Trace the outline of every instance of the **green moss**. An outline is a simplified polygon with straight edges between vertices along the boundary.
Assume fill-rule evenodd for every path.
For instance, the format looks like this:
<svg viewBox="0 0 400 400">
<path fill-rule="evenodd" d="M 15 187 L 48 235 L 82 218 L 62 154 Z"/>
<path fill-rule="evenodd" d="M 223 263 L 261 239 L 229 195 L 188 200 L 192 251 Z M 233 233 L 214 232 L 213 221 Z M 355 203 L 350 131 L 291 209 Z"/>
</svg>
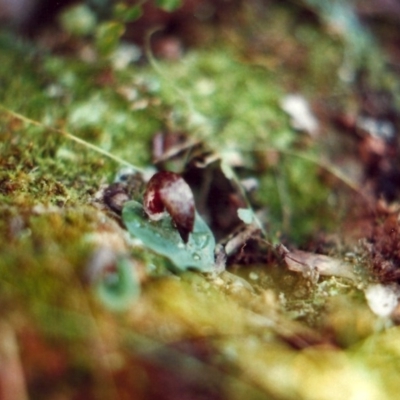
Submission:
<svg viewBox="0 0 400 400">
<path fill-rule="evenodd" d="M 307 95 L 311 101 L 342 93 L 339 102 L 349 102 L 348 89 L 336 78 L 343 61 L 343 44 L 313 24 L 300 24 L 286 9 L 275 10 L 261 22 L 248 25 L 228 43 L 225 38 L 209 48 L 188 51 L 177 63 L 158 61 L 152 65 L 131 65 L 122 71 L 114 69 L 110 60 L 94 53 L 93 60 L 85 62 L 79 54 L 57 55 L 5 34 L 1 34 L 0 104 L 19 113 L 19 118 L 2 109 L 0 113 L 0 280 L 4 289 L 0 296 L 6 318 L 12 319 L 14 311 L 33 319 L 42 331 L 56 339 L 66 338 L 79 356 L 92 358 L 94 370 L 105 352 L 122 361 L 142 349 L 143 337 L 159 345 L 203 338 L 214 346 L 224 370 L 255 384 L 254 398 L 263 398 L 258 392 L 281 398 L 331 398 L 331 381 L 345 383 L 350 395 L 366 387 L 374 394 L 381 389 L 381 381 L 389 381 L 388 391 L 395 390 L 398 350 L 394 344 L 399 334 L 394 328 L 389 336 L 376 336 L 378 320 L 368 310 L 361 291 L 336 280 L 322 280 L 316 285 L 276 264 L 248 267 L 260 277 L 254 282 L 244 269 L 240 272 L 249 282 L 227 273 L 215 279 L 189 273 L 178 277 L 166 272 L 165 261 L 138 246 L 130 254 L 137 261 L 143 291 L 133 308 L 117 318 L 94 300 L 91 288 L 85 285 L 85 269 L 96 245 L 86 239 L 116 222 L 94 209 L 90 200 L 101 184 L 109 181 L 119 167 L 114 161 L 46 126 L 69 132 L 133 164 L 143 167 L 151 163 L 150 143 L 153 133 L 159 130 L 184 131 L 203 140 L 224 158 L 235 150 L 242 160 L 239 176 L 256 175 L 261 185 L 255 201 L 268 214 L 266 219 L 273 240 L 278 241 L 283 235 L 292 243 L 303 243 L 323 230 L 334 232 L 340 215 L 337 198 L 322 178 L 322 167 L 308 159 L 323 152 L 317 140 L 294 131 L 278 103 L 286 93 L 295 91 Z M 283 343 L 291 340 L 304 345 L 341 343 L 342 349 L 295 350 Z M 121 336 L 135 339 L 133 348 L 126 351 Z M 228 381 L 226 391 L 234 398 L 236 384 Z M 388 373 L 375 374 L 375 364 Z M 107 345 L 99 351 L 98 340 Z M 335 336 L 330 343 L 326 331 Z M 243 19 L 255 17 L 250 11 Z M 325 380 L 319 383 L 321 369 Z M 89 51 L 96 47 L 88 41 Z M 23 121 L 23 116 L 35 121 Z"/>
<path fill-rule="evenodd" d="M 248 65 L 238 61 L 234 54 L 228 48 L 218 48 L 192 52 L 179 64 L 160 63 L 158 67 L 162 72 L 159 78 L 160 82 L 159 94 L 164 101 L 174 105 L 175 123 L 179 124 L 186 123 L 188 127 L 197 128 L 204 136 L 212 147 L 219 148 L 228 145 L 245 151 L 252 148 L 257 143 L 265 146 L 290 141 L 290 133 L 287 128 L 286 119 L 278 104 L 283 91 L 274 81 L 274 77 L 265 70 Z"/>
</svg>

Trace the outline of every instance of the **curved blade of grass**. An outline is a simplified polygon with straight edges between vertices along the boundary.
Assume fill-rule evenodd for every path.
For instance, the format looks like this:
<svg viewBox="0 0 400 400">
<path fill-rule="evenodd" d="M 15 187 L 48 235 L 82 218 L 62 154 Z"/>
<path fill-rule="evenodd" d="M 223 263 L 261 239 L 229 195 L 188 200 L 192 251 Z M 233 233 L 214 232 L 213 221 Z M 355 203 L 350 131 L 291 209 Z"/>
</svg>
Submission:
<svg viewBox="0 0 400 400">
<path fill-rule="evenodd" d="M 49 131 L 54 132 L 63 136 L 79 144 L 104 156 L 114 161 L 119 164 L 124 165 L 138 172 L 144 172 L 144 170 L 109 152 L 70 133 L 64 130 L 55 128 L 44 124 L 38 121 L 32 119 L 7 108 L 0 104 L 0 110 L 9 115 L 19 120 L 32 125 L 37 126 Z"/>
</svg>

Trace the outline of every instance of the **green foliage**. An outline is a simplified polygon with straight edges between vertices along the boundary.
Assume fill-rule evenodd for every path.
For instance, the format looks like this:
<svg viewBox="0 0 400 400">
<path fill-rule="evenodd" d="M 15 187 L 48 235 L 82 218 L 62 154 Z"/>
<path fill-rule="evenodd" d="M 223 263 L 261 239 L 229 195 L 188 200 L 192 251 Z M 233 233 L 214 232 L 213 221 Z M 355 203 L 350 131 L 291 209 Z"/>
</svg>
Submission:
<svg viewBox="0 0 400 400">
<path fill-rule="evenodd" d="M 181 6 L 182 2 L 181 0 L 156 0 L 156 5 L 166 11 L 170 12 L 175 10 Z"/>
<path fill-rule="evenodd" d="M 184 243 L 177 230 L 173 225 L 172 218 L 168 215 L 159 221 L 153 221 L 149 220 L 145 213 L 141 204 L 135 201 L 130 201 L 125 204 L 122 215 L 125 224 L 129 232 L 141 240 L 143 244 L 157 253 L 163 255 L 171 260 L 178 271 L 184 271 L 191 268 L 199 270 L 203 272 L 212 272 L 214 269 L 214 258 L 215 240 L 211 231 L 207 225 L 197 213 L 196 214 L 193 232 L 190 234 L 188 244 Z"/>
<path fill-rule="evenodd" d="M 142 16 L 143 12 L 142 8 L 140 5 L 136 5 L 130 6 L 124 3 L 117 3 L 114 8 L 114 16 L 116 19 L 126 23 L 134 21 L 138 19 Z"/>
<path fill-rule="evenodd" d="M 278 85 L 276 76 L 263 69 L 239 62 L 236 56 L 228 49 L 222 49 L 217 46 L 212 49 L 194 51 L 188 54 L 180 64 L 159 63 L 160 75 L 160 81 L 159 96 L 165 101 L 175 106 L 173 116 L 177 124 L 186 125 L 188 129 L 195 130 L 203 134 L 210 146 L 216 149 L 228 149 L 234 147 L 245 154 L 247 150 L 255 148 L 259 149 L 263 146 L 288 146 L 294 140 L 294 133 L 287 127 L 286 117 L 279 105 L 279 101 L 283 93 L 282 88 Z"/>
<path fill-rule="evenodd" d="M 99 52 L 104 56 L 111 54 L 117 47 L 119 43 L 120 39 L 124 32 L 125 28 L 123 24 L 119 22 L 111 21 L 102 23 L 98 28 L 96 32 L 96 46 Z"/>
<path fill-rule="evenodd" d="M 95 14 L 90 10 L 90 8 L 83 4 L 80 4 L 69 8 L 60 15 L 60 21 L 64 29 L 68 32 L 73 35 L 79 36 L 83 36 L 88 35 L 93 33 L 97 22 Z"/>
<path fill-rule="evenodd" d="M 237 212 L 238 212 L 238 217 L 246 224 L 250 224 L 253 222 L 254 218 L 254 213 L 252 209 L 239 208 Z"/>
<path fill-rule="evenodd" d="M 100 308 L 92 315 L 90 308 L 92 290 L 82 284 L 83 270 L 93 249 L 84 237 L 91 236 L 120 246 L 124 234 L 105 213 L 92 207 L 94 194 L 115 170 L 115 164 L 48 129 L 28 124 L 1 111 L 0 116 L 0 164 L 1 302 L 4 312 L 4 320 L 12 324 L 20 341 L 27 377 L 37 376 L 36 362 L 29 364 L 30 346 L 23 336 L 37 325 L 44 332 L 52 332 L 55 343 L 63 336 L 71 337 L 67 353 L 79 353 L 79 366 L 84 358 L 91 359 L 95 367 L 84 376 L 102 378 L 99 368 L 107 358 L 113 361 L 111 373 L 121 366 L 121 373 L 134 380 L 145 375 L 132 362 L 143 350 L 143 341 L 127 348 L 122 343 L 140 334 L 160 342 L 197 344 L 199 338 L 213 349 L 222 371 L 238 370 L 240 378 L 263 391 L 258 397 L 249 390 L 238 391 L 236 381 L 220 381 L 229 398 L 339 398 L 331 384 L 343 386 L 343 398 L 356 397 L 374 399 L 397 398 L 399 370 L 399 328 L 377 333 L 380 321 L 371 316 L 361 291 L 325 277 L 314 286 L 277 265 L 259 268 L 253 264 L 239 269 L 246 281 L 232 281 L 226 272 L 213 281 L 198 274 L 184 273 L 180 279 L 146 277 L 146 290 L 139 306 L 130 308 L 129 316 L 113 319 Z M 124 23 L 140 17 L 140 6 L 124 6 L 120 2 L 113 17 L 118 21 L 101 24 L 97 37 L 100 53 L 89 62 L 82 60 L 78 53 L 65 57 L 56 56 L 14 39 L 1 37 L 0 103 L 44 124 L 66 129 L 98 146 L 139 165 L 150 164 L 150 138 L 166 122 L 190 134 L 198 131 L 208 133 L 202 137 L 213 150 L 230 150 L 242 160 L 244 176 L 261 171 L 258 205 L 268 212 L 267 223 L 299 243 L 308 235 L 330 226 L 331 216 L 327 208 L 338 210 L 335 194 L 320 177 L 318 164 L 288 154 L 292 148 L 306 154 L 315 154 L 315 143 L 290 129 L 278 103 L 282 95 L 294 87 L 319 97 L 322 87 L 332 95 L 338 62 L 338 44 L 313 30 L 304 31 L 303 44 L 312 57 L 306 70 L 278 63 L 279 73 L 244 62 L 225 44 L 187 52 L 178 63 L 159 62 L 159 71 L 148 65 L 129 65 L 123 70 L 115 70 L 107 57 L 118 46 Z M 135 248 L 135 262 L 143 262 L 143 271 L 162 266 L 163 262 L 151 249 L 169 258 L 179 272 L 192 268 L 204 271 L 213 271 L 215 241 L 205 223 L 197 215 L 195 229 L 186 247 L 168 216 L 160 222 L 150 222 L 145 216 L 140 204 L 131 202 L 125 206 L 123 218 L 131 234 L 141 239 L 145 246 Z M 110 310 L 124 310 L 132 305 L 139 294 L 138 280 L 130 260 L 120 259 L 115 273 L 95 286 L 95 294 Z M 274 39 L 282 49 L 300 39 L 299 31 L 286 23 L 288 35 L 282 35 L 282 27 L 264 24 L 274 35 L 249 35 L 250 39 L 264 37 Z M 76 397 L 77 375 L 72 375 L 57 388 L 57 394 L 67 392 Z M 313 315 L 313 331 L 302 331 L 292 320 L 311 321 L 306 315 Z M 271 146 L 282 150 L 273 161 L 264 161 Z M 289 339 L 307 346 L 302 351 L 283 346 Z M 333 300 L 341 290 L 346 295 L 334 314 Z M 39 398 L 35 388 L 37 380 L 27 379 L 32 398 Z M 171 356 L 169 365 L 183 364 L 180 352 Z M 252 212 L 241 208 L 240 218 L 251 223 Z M 41 373 L 40 380 L 52 381 L 54 375 Z M 297 85 L 283 85 L 291 74 Z M 313 341 L 312 332 L 323 340 L 328 331 L 327 341 Z M 358 294 L 352 303 L 346 291 Z M 66 370 L 77 372 L 62 358 Z M 272 372 L 278 371 L 282 379 L 277 380 Z M 87 46 L 94 46 L 88 38 L 84 41 Z M 57 351 L 66 350 L 58 343 Z M 139 378 L 141 391 L 146 390 Z"/>
</svg>

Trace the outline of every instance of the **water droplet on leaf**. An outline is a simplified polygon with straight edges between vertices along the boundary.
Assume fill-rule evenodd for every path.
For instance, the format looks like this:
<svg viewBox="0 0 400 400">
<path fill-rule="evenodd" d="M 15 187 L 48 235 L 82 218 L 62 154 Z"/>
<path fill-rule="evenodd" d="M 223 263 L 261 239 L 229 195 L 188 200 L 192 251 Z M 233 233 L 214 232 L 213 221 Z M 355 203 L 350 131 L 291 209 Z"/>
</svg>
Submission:
<svg viewBox="0 0 400 400">
<path fill-rule="evenodd" d="M 197 253 L 193 253 L 193 254 L 192 256 L 195 261 L 199 261 L 201 258 L 199 254 Z"/>
<path fill-rule="evenodd" d="M 202 249 L 203 249 L 208 245 L 209 241 L 209 236 L 205 234 L 201 233 L 200 234 L 196 233 L 192 233 L 192 238 L 197 248 Z"/>
<path fill-rule="evenodd" d="M 138 221 L 133 221 L 133 226 L 137 228 L 140 228 L 141 227 L 141 223 Z"/>
<path fill-rule="evenodd" d="M 148 218 L 143 211 L 143 206 L 138 202 L 131 200 L 124 204 L 122 215 L 124 223 L 131 234 L 142 240 L 143 244 L 159 254 L 165 256 L 171 260 L 174 265 L 170 267 L 175 271 L 183 271 L 193 268 L 205 272 L 214 271 L 214 266 L 215 256 L 214 252 L 215 246 L 215 240 L 212 233 L 200 215 L 196 214 L 192 233 L 189 236 L 187 243 L 177 231 L 176 222 L 172 220 L 171 215 L 157 221 Z M 135 227 L 134 222 L 140 222 L 140 228 Z"/>
</svg>

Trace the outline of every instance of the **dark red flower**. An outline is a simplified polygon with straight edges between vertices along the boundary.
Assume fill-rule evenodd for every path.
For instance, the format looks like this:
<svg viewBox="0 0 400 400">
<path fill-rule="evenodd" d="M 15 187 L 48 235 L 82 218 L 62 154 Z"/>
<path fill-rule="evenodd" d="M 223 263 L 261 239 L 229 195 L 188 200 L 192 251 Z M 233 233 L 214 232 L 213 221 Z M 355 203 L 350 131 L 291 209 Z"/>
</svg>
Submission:
<svg viewBox="0 0 400 400">
<path fill-rule="evenodd" d="M 181 176 L 175 173 L 167 171 L 162 171 L 155 174 L 148 183 L 145 191 L 143 203 L 144 209 L 151 220 L 160 220 L 165 214 L 165 210 L 169 213 L 176 226 L 183 241 L 187 243 L 190 234 L 193 230 L 195 215 L 195 208 L 193 194 L 189 186 Z"/>
</svg>

